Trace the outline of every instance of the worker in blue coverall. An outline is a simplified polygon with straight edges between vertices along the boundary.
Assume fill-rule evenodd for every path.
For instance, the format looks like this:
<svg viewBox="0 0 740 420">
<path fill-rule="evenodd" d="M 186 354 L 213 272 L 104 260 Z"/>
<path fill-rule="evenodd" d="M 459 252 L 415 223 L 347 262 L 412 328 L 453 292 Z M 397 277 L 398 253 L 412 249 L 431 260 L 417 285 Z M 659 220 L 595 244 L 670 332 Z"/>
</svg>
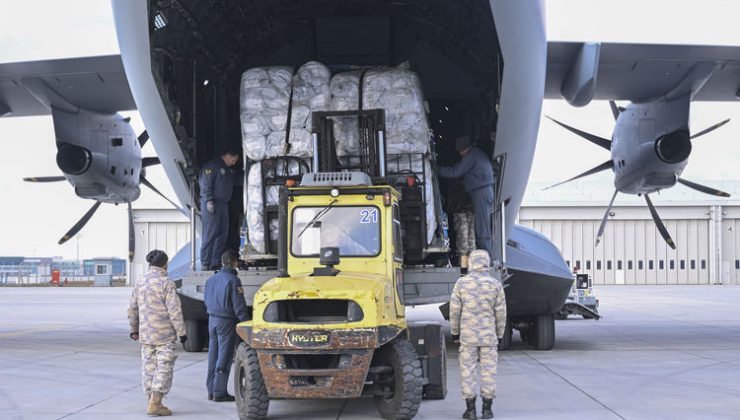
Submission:
<svg viewBox="0 0 740 420">
<path fill-rule="evenodd" d="M 201 260 L 202 270 L 217 270 L 220 266 L 220 257 L 224 251 L 229 230 L 229 202 L 233 194 L 234 184 L 234 172 L 232 168 L 239 159 L 239 153 L 235 150 L 230 149 L 219 157 L 208 162 L 202 166 L 199 181 L 201 201 L 202 229 Z"/>
<path fill-rule="evenodd" d="M 227 385 L 237 339 L 236 324 L 249 318 L 248 309 L 243 295 L 244 291 L 241 281 L 237 275 L 238 255 L 235 250 L 227 250 L 221 257 L 223 268 L 207 280 L 204 292 L 204 300 L 209 318 L 208 323 L 209 336 L 207 385 L 208 399 L 218 402 L 229 401 L 235 401 L 234 396 L 227 394 Z"/>
<path fill-rule="evenodd" d="M 494 261 L 492 231 L 492 213 L 494 201 L 494 193 L 493 189 L 494 183 L 493 169 L 490 160 L 486 154 L 472 143 L 470 137 L 464 136 L 456 139 L 455 146 L 462 159 L 452 167 L 439 167 L 438 174 L 443 178 L 454 178 L 463 177 L 465 189 L 472 202 L 474 213 L 474 227 L 476 248 L 487 250 L 491 261 Z"/>
</svg>

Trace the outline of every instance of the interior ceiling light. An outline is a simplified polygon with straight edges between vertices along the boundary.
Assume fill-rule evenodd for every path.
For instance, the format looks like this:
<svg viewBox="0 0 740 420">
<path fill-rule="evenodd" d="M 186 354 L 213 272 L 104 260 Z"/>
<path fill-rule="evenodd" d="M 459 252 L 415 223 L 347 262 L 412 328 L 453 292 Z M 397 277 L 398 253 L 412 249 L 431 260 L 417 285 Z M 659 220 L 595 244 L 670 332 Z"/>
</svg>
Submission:
<svg viewBox="0 0 740 420">
<path fill-rule="evenodd" d="M 161 12 L 157 12 L 154 18 L 154 24 L 155 30 L 158 30 L 163 28 L 167 25 L 167 21 L 163 13 Z"/>
</svg>

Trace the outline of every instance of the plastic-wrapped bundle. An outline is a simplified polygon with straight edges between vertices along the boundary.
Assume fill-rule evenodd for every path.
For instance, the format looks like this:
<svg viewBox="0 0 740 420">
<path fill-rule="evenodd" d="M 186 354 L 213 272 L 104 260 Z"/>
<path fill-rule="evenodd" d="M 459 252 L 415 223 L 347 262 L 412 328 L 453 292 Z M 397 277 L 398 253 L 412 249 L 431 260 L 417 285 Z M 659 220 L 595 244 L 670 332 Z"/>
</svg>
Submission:
<svg viewBox="0 0 740 420">
<path fill-rule="evenodd" d="M 425 211 L 427 223 L 427 243 L 431 243 L 437 227 L 435 208 L 435 202 L 432 171 L 430 160 L 427 156 L 423 156 L 419 154 L 409 155 L 402 155 L 388 156 L 387 163 L 388 172 L 394 175 L 408 173 L 410 172 L 416 174 L 420 182 L 424 182 L 424 195 L 426 202 Z"/>
<path fill-rule="evenodd" d="M 333 111 L 340 111 L 355 110 L 359 109 L 359 84 L 362 73 L 362 70 L 336 74 L 331 80 L 331 107 Z M 358 155 L 359 143 L 358 122 L 356 118 L 347 117 L 349 118 L 334 118 L 334 132 L 336 140 L 336 150 L 338 156 Z"/>
<path fill-rule="evenodd" d="M 281 186 L 277 185 L 268 186 L 264 192 L 264 198 L 263 200 L 263 192 L 262 166 L 265 162 L 261 162 L 250 165 L 247 181 L 247 199 L 246 218 L 248 233 L 249 244 L 259 253 L 266 253 L 264 225 L 264 216 L 265 205 L 277 205 L 278 203 Z M 301 174 L 301 169 L 297 161 L 274 160 L 269 162 L 276 164 L 275 173 L 281 174 L 296 175 Z M 276 219 L 270 221 L 269 233 L 271 240 L 277 240 L 278 230 L 278 223 Z M 287 172 L 285 167 L 286 163 L 288 165 Z"/>
<path fill-rule="evenodd" d="M 241 114 L 244 149 L 250 159 L 258 161 L 268 157 L 285 156 L 308 157 L 314 154 L 310 134 L 312 112 L 328 110 L 330 105 L 330 91 L 329 86 L 331 74 L 328 68 L 320 63 L 311 61 L 301 66 L 294 75 L 292 67 L 268 67 L 251 69 L 243 73 L 241 91 Z M 290 127 L 287 131 L 288 111 L 290 106 Z M 286 139 L 286 131 L 290 132 Z"/>
<path fill-rule="evenodd" d="M 267 138 L 273 131 L 284 130 L 290 98 L 290 92 L 294 68 L 285 66 L 277 67 L 263 67 L 250 69 L 242 74 L 240 92 L 241 120 L 242 125 L 243 147 L 248 157 L 253 160 L 262 160 L 265 156 Z"/>
<path fill-rule="evenodd" d="M 381 108 L 386 110 L 386 149 L 388 154 L 415 153 L 427 153 L 429 149 L 429 130 L 421 85 L 417 75 L 412 71 L 401 68 L 393 68 L 348 72 L 335 75 L 331 80 L 332 111 L 355 110 L 359 108 L 360 84 L 362 79 L 362 109 L 376 109 Z M 341 156 L 358 154 L 357 120 L 352 118 L 342 118 L 336 120 L 334 128 L 337 141 L 337 154 Z"/>
</svg>

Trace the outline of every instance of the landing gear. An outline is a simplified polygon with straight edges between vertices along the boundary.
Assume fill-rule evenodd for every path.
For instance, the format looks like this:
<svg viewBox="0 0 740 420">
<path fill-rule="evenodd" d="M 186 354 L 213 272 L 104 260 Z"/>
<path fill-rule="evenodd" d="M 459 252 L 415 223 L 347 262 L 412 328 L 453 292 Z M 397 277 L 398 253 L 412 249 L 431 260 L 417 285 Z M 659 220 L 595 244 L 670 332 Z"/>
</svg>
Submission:
<svg viewBox="0 0 740 420">
<path fill-rule="evenodd" d="M 536 317 L 534 325 L 534 332 L 535 340 L 534 345 L 537 350 L 550 350 L 554 347 L 555 339 L 555 324 L 553 315 L 549 314 L 550 315 L 541 315 Z"/>
<path fill-rule="evenodd" d="M 375 401 L 376 407 L 383 418 L 394 420 L 404 420 L 413 418 L 416 414 L 421 403 L 423 387 L 422 382 L 422 368 L 417 354 L 412 345 L 405 339 L 397 338 L 379 349 L 376 358 L 376 365 L 391 367 L 389 372 L 383 375 L 382 379 L 385 384 L 386 395 L 376 396 Z"/>
<path fill-rule="evenodd" d="M 498 350 L 501 351 L 509 350 L 511 348 L 512 340 L 512 324 L 511 319 L 507 318 L 505 330 L 504 334 L 502 338 L 498 344 Z"/>
<path fill-rule="evenodd" d="M 240 343 L 236 352 L 235 363 L 234 385 L 237 410 L 240 420 L 264 419 L 267 415 L 269 404 L 269 398 L 261 373 L 256 352 L 244 343 Z"/>
<path fill-rule="evenodd" d="M 516 321 L 514 327 L 519 330 L 519 334 L 522 341 L 526 344 L 534 346 L 538 350 L 550 350 L 554 347 L 555 341 L 555 317 L 551 314 L 541 315 L 529 319 Z"/>
<path fill-rule="evenodd" d="M 186 319 L 185 321 L 186 333 L 188 338 L 183 345 L 184 349 L 188 352 L 201 352 L 205 346 L 208 339 L 208 335 L 207 320 L 191 319 Z"/>
</svg>

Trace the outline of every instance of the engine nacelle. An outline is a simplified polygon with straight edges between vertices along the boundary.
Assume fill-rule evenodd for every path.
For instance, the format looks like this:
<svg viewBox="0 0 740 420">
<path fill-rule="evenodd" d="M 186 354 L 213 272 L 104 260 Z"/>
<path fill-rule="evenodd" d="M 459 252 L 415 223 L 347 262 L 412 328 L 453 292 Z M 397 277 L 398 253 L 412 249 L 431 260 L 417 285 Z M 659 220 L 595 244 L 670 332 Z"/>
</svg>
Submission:
<svg viewBox="0 0 740 420">
<path fill-rule="evenodd" d="M 92 154 L 88 149 L 72 144 L 62 143 L 58 145 L 58 151 L 56 157 L 57 166 L 66 174 L 75 175 L 80 175 L 84 173 L 90 168 L 92 161 Z"/>
<path fill-rule="evenodd" d="M 664 162 L 671 164 L 676 164 L 685 161 L 690 155 L 692 149 L 692 145 L 689 132 L 684 130 L 678 130 L 659 137 L 655 142 L 655 150 L 658 157 Z"/>
</svg>

